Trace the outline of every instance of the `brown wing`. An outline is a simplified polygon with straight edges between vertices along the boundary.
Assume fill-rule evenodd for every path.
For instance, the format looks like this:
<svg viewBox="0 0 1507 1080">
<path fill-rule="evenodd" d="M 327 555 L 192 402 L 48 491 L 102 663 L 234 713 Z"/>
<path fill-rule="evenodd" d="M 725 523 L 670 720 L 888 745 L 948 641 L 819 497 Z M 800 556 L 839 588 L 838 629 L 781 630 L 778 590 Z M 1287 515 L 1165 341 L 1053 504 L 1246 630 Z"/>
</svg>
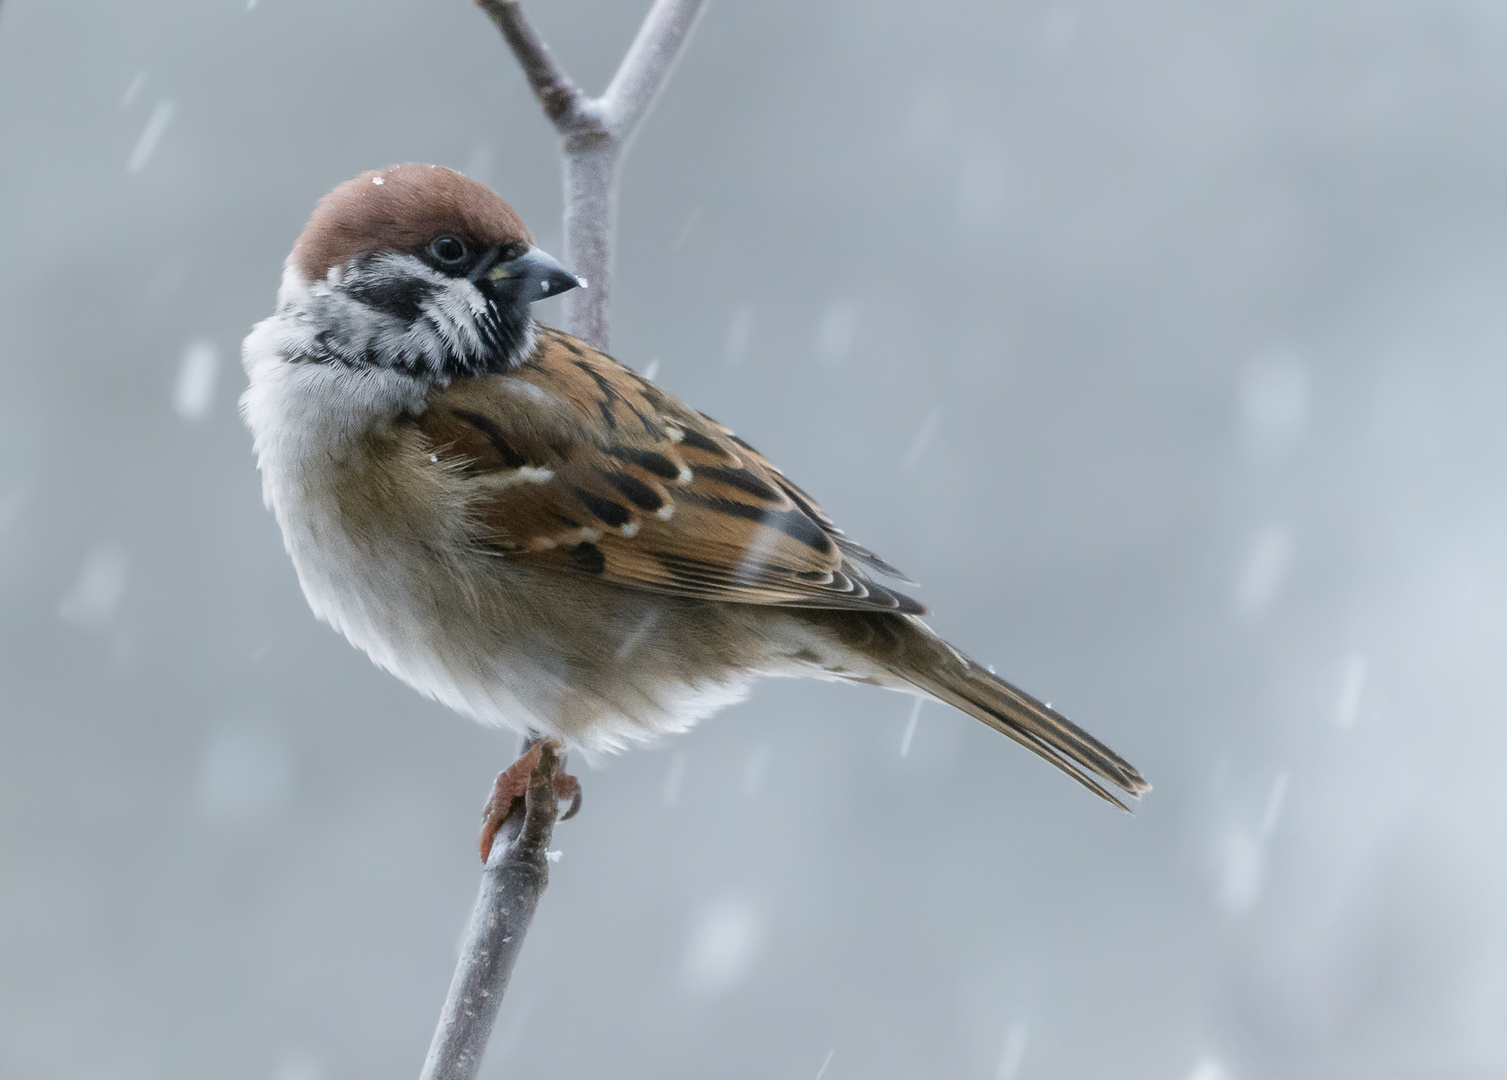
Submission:
<svg viewBox="0 0 1507 1080">
<path fill-rule="evenodd" d="M 541 329 L 539 345 L 530 360 L 508 374 L 458 381 L 432 392 L 425 412 L 408 419 L 424 436 L 426 452 L 462 477 L 486 546 L 508 558 L 643 589 L 716 600 L 788 606 L 925 613 L 922 604 L 871 579 L 870 570 L 898 579 L 900 573 L 867 550 L 847 540 L 820 508 L 746 443 L 613 360 L 560 331 Z"/>
</svg>

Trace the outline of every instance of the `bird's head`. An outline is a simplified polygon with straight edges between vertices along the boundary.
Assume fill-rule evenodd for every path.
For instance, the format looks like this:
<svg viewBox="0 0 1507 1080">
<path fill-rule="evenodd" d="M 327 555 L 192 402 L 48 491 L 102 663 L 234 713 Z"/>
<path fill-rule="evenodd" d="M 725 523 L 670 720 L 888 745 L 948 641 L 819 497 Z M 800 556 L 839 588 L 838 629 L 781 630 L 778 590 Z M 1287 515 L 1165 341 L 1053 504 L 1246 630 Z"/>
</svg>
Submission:
<svg viewBox="0 0 1507 1080">
<path fill-rule="evenodd" d="M 504 371 L 526 358 L 535 345 L 531 303 L 586 284 L 532 244 L 528 230 L 510 206 L 484 185 L 439 165 L 405 164 L 363 174 L 331 190 L 319 203 L 288 259 L 279 308 L 297 324 L 300 354 L 289 359 L 397 369 L 419 378 L 444 379 Z"/>
</svg>

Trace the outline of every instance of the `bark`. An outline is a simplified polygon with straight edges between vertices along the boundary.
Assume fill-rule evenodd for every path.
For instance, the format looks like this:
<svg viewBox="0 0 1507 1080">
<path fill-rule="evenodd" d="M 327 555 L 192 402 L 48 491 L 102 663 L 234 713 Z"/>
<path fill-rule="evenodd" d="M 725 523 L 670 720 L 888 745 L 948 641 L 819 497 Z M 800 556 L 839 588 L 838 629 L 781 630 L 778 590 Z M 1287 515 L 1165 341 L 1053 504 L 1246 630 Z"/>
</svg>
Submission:
<svg viewBox="0 0 1507 1080">
<path fill-rule="evenodd" d="M 559 808 L 554 779 L 562 764 L 552 745 L 546 745 L 530 781 L 522 822 L 506 824 L 494 842 L 468 928 L 465 943 L 419 1080 L 472 1080 L 477 1075 L 491 1031 L 514 966 L 540 898 L 548 884 L 548 850 Z"/>
<path fill-rule="evenodd" d="M 565 295 L 567 329 L 600 350 L 608 349 L 618 169 L 627 148 L 667 78 L 704 0 L 656 0 L 604 94 L 596 99 L 585 95 L 560 67 L 516 0 L 475 0 L 502 33 L 545 112 L 563 138 L 565 264 L 587 283 Z M 420 1080 L 471 1080 L 476 1076 L 519 950 L 548 881 L 547 852 L 559 806 L 553 781 L 561 763 L 552 746 L 546 746 L 531 780 L 522 824 L 498 834 L 489 857 L 463 948 Z"/>
<path fill-rule="evenodd" d="M 518 0 L 475 0 L 503 34 L 543 108 L 563 138 L 565 264 L 587 282 L 587 287 L 571 291 L 565 296 L 567 329 L 604 352 L 610 346 L 610 315 L 619 163 L 669 74 L 704 0 L 656 0 L 604 94 L 594 98 L 583 93 L 563 70 L 527 18 Z"/>
</svg>

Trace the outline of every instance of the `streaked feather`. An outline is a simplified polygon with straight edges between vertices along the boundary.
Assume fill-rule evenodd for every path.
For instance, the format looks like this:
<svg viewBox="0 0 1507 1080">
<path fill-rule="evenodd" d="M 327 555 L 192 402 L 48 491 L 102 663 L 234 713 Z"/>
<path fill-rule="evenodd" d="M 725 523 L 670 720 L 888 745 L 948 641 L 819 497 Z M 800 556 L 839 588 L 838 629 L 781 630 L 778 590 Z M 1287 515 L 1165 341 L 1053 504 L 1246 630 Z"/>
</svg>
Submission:
<svg viewBox="0 0 1507 1080">
<path fill-rule="evenodd" d="M 483 528 L 484 543 L 499 555 L 563 573 L 584 574 L 625 586 L 706 599 L 783 606 L 923 613 L 917 601 L 870 578 L 870 571 L 903 577 L 879 557 L 846 539 L 820 508 L 753 449 L 715 421 L 684 405 L 619 363 L 561 332 L 543 329 L 531 358 L 506 374 L 457 381 L 431 390 L 425 411 L 408 417 L 437 461 L 471 480 L 471 506 Z"/>
</svg>

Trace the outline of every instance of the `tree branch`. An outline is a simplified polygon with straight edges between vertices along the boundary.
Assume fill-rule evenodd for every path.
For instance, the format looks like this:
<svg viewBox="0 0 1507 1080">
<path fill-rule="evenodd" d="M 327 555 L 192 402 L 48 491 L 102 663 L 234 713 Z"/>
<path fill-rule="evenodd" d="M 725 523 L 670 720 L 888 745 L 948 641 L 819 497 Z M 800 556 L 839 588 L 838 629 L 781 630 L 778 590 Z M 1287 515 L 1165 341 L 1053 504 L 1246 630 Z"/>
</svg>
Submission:
<svg viewBox="0 0 1507 1080">
<path fill-rule="evenodd" d="M 568 329 L 603 351 L 609 345 L 609 308 L 617 194 L 617 167 L 620 157 L 666 80 L 704 0 L 656 0 L 602 98 L 586 97 L 560 66 L 525 15 L 518 0 L 475 0 L 503 35 L 549 119 L 563 136 L 565 260 L 590 285 L 565 294 Z M 562 764 L 552 744 L 546 744 L 531 777 L 521 824 L 510 819 L 494 841 L 462 950 L 420 1080 L 474 1080 L 523 939 L 548 881 L 547 851 L 558 811 L 555 777 Z"/>
<path fill-rule="evenodd" d="M 610 345 L 609 323 L 619 159 L 666 79 L 705 0 L 656 0 L 602 98 L 587 97 L 565 74 L 524 13 L 518 0 L 475 0 L 502 33 L 551 122 L 564 138 L 565 263 L 590 285 L 565 294 L 567 329 L 604 352 Z"/>
<path fill-rule="evenodd" d="M 539 36 L 524 13 L 518 0 L 475 0 L 502 33 L 546 113 L 564 135 L 581 123 L 582 104 L 587 100 L 571 79 L 558 65 L 548 47 Z"/>
<path fill-rule="evenodd" d="M 627 143 L 645 116 L 657 93 L 664 83 L 703 4 L 703 0 L 656 0 L 602 98 L 608 128 L 620 142 Z"/>
<path fill-rule="evenodd" d="M 554 778 L 563 765 L 552 744 L 546 743 L 530 779 L 522 822 L 509 821 L 493 843 L 459 961 L 419 1080 L 472 1080 L 476 1076 L 510 975 L 539 901 L 549 881 L 547 853 L 559 807 Z"/>
</svg>

